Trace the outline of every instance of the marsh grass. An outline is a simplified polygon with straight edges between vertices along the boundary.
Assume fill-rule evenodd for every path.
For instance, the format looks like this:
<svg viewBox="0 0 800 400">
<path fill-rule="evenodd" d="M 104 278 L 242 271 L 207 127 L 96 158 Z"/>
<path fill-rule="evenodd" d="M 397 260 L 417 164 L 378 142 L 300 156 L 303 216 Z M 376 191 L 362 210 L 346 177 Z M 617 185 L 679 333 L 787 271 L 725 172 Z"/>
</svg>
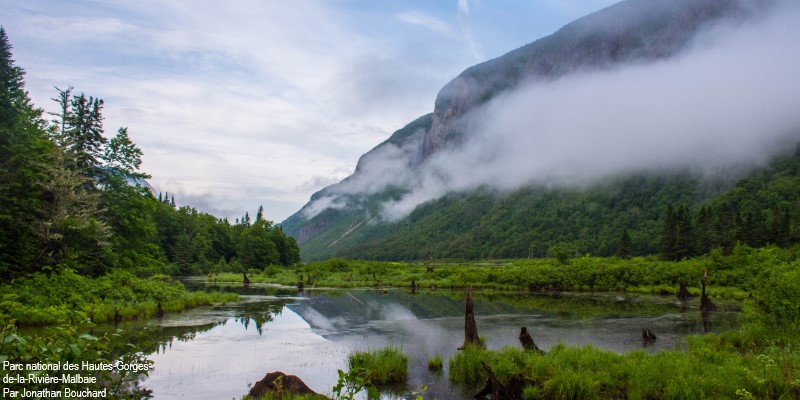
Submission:
<svg viewBox="0 0 800 400">
<path fill-rule="evenodd" d="M 449 380 L 455 383 L 474 384 L 482 383 L 487 379 L 480 361 L 486 362 L 501 380 L 516 374 L 524 377 L 529 382 L 522 394 L 525 399 L 585 399 L 608 398 L 649 399 L 696 399 L 703 398 L 734 399 L 746 391 L 756 398 L 796 398 L 800 392 L 800 348 L 771 346 L 764 348 L 741 348 L 747 337 L 738 337 L 741 333 L 734 331 L 719 336 L 711 335 L 690 337 L 687 351 L 663 351 L 654 355 L 638 351 L 622 354 L 600 350 L 591 346 L 571 347 L 560 344 L 554 346 L 544 355 L 508 347 L 498 350 L 487 350 L 471 346 L 459 352 L 450 360 Z"/>
<path fill-rule="evenodd" d="M 348 360 L 348 365 L 351 370 L 363 371 L 365 378 L 375 385 L 388 385 L 400 383 L 405 383 L 407 378 L 407 372 L 409 357 L 402 352 L 402 349 L 394 347 L 386 347 L 388 348 L 374 349 L 363 352 L 356 352 L 349 355 Z"/>
<path fill-rule="evenodd" d="M 165 312 L 176 312 L 192 307 L 236 301 L 240 298 L 236 294 L 212 292 L 189 292 L 181 283 L 172 281 L 162 276 L 147 278 L 136 277 L 126 271 L 113 271 L 106 275 L 95 278 L 79 275 L 73 271 L 66 269 L 56 273 L 46 274 L 32 274 L 1 287 L 2 294 L 12 296 L 8 300 L 17 303 L 13 317 L 18 325 L 52 325 L 70 321 L 77 310 L 96 323 L 113 321 L 115 317 L 125 320 L 148 317 L 155 315 L 160 301 Z"/>
<path fill-rule="evenodd" d="M 441 372 L 443 369 L 443 360 L 441 355 L 437 353 L 430 357 L 427 364 L 429 370 L 432 371 L 437 372 Z"/>
</svg>

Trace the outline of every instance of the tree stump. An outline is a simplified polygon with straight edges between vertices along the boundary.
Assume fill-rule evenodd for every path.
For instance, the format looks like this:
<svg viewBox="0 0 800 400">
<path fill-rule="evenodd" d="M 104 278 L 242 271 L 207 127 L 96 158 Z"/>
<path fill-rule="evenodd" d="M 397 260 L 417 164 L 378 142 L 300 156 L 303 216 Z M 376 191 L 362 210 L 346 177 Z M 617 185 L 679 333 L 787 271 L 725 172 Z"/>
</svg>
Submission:
<svg viewBox="0 0 800 400">
<path fill-rule="evenodd" d="M 677 296 L 678 300 L 684 301 L 688 300 L 691 296 L 691 295 L 688 290 L 685 280 L 681 278 L 679 282 L 679 290 Z"/>
<path fill-rule="evenodd" d="M 519 335 L 519 339 L 523 348 L 524 349 L 530 351 L 535 351 L 542 354 L 545 352 L 539 348 L 535 343 L 531 336 L 528 332 L 526 327 L 521 327 L 521 331 Z"/>
<path fill-rule="evenodd" d="M 717 309 L 716 305 L 707 297 L 706 292 L 706 283 L 708 276 L 707 271 L 704 271 L 704 275 L 701 281 L 701 303 L 700 307 L 701 311 L 705 312 L 712 311 L 716 311 Z"/>
<path fill-rule="evenodd" d="M 458 349 L 462 349 L 469 345 L 481 346 L 482 344 L 478 335 L 476 323 L 474 318 L 472 294 L 471 287 L 467 292 L 465 308 L 465 339 L 463 345 Z"/>
<path fill-rule="evenodd" d="M 157 318 L 161 318 L 163 317 L 165 313 L 163 309 L 161 301 L 158 301 L 157 305 L 156 316 Z"/>
</svg>

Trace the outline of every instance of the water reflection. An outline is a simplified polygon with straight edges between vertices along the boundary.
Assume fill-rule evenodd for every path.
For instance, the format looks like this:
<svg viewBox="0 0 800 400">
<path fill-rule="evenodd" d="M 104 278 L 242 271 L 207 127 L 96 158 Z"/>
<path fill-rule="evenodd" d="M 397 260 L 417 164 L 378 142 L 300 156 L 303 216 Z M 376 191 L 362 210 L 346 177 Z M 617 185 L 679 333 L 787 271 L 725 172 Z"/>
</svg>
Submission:
<svg viewBox="0 0 800 400">
<path fill-rule="evenodd" d="M 248 391 L 247 385 L 261 379 L 266 373 L 278 370 L 299 376 L 314 390 L 326 394 L 336 382 L 336 369 L 345 369 L 347 355 L 353 351 L 386 346 L 399 346 L 410 357 L 409 386 L 395 389 L 407 394 L 424 384 L 430 387 L 427 397 L 443 399 L 471 397 L 475 388 L 451 387 L 447 379 L 447 362 L 463 341 L 463 291 L 409 292 L 402 290 L 339 290 L 299 292 L 295 289 L 253 284 L 235 289 L 247 293 L 243 303 L 167 316 L 149 329 L 155 369 L 143 385 L 152 389 L 156 399 L 188 398 L 203 399 L 238 398 Z M 622 297 L 615 294 L 569 294 L 487 293 L 475 292 L 474 299 L 478 331 L 490 348 L 518 346 L 519 327 L 526 326 L 538 346 L 545 350 L 560 342 L 575 345 L 589 344 L 619 352 L 643 348 L 641 330 L 650 329 L 657 335 L 657 340 L 646 343 L 648 352 L 679 347 L 685 335 L 702 333 L 712 328 L 717 331 L 732 328 L 735 323 L 735 312 L 718 312 L 703 316 L 691 302 L 683 308 L 672 299 L 646 296 Z M 445 371 L 433 374 L 427 370 L 427 359 L 437 353 L 445 359 Z"/>
</svg>

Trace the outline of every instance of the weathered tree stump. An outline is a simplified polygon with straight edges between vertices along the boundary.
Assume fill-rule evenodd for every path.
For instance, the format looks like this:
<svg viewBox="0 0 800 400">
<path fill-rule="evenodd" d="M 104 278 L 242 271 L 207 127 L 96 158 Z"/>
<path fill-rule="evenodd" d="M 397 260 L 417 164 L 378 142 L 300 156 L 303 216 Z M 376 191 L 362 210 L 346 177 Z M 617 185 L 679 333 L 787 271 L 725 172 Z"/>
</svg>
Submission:
<svg viewBox="0 0 800 400">
<path fill-rule="evenodd" d="M 679 290 L 677 296 L 678 300 L 684 301 L 688 300 L 691 296 L 691 295 L 688 290 L 686 283 L 684 279 L 680 279 L 679 284 Z"/>
<path fill-rule="evenodd" d="M 701 303 L 700 307 L 701 311 L 705 312 L 712 311 L 716 311 L 717 309 L 716 305 L 707 297 L 706 292 L 706 282 L 708 278 L 708 274 L 705 270 L 703 277 L 701 280 Z"/>
<path fill-rule="evenodd" d="M 524 349 L 530 351 L 535 351 L 542 354 L 545 352 L 539 348 L 535 343 L 531 336 L 528 332 L 526 327 L 521 327 L 521 331 L 519 335 L 519 339 L 523 348 Z"/>
<path fill-rule="evenodd" d="M 478 335 L 476 323 L 474 317 L 472 294 L 471 287 L 467 292 L 465 304 L 465 339 L 463 345 L 458 349 L 462 349 L 469 345 L 481 346 L 482 344 Z"/>
<path fill-rule="evenodd" d="M 243 284 L 245 285 L 249 285 L 250 283 L 250 279 L 247 277 L 246 272 L 243 272 Z"/>
<path fill-rule="evenodd" d="M 494 373 L 492 369 L 485 362 L 481 361 L 482 366 L 487 373 L 487 381 L 485 385 L 474 397 L 476 399 L 484 399 L 488 398 L 494 400 L 518 399 L 522 398 L 523 389 L 526 383 L 524 378 L 518 375 L 514 375 L 509 378 L 505 384 L 501 382 Z"/>
<path fill-rule="evenodd" d="M 249 396 L 253 398 L 259 398 L 271 395 L 273 399 L 280 399 L 285 396 L 290 397 L 304 395 L 309 395 L 321 396 L 312 390 L 299 378 L 293 375 L 287 375 L 282 372 L 278 371 L 269 373 L 261 380 L 254 385 L 249 392 Z"/>
</svg>

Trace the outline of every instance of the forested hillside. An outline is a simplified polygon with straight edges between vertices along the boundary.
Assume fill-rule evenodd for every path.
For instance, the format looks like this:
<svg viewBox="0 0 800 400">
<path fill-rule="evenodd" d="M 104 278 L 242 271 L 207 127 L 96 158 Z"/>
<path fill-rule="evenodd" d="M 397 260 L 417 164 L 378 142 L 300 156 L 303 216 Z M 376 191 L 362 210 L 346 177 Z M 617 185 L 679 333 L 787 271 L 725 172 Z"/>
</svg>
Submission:
<svg viewBox="0 0 800 400">
<path fill-rule="evenodd" d="M 347 258 L 389 260 L 518 258 L 555 256 L 559 253 L 632 256 L 663 253 L 670 260 L 706 253 L 717 246 L 730 251 L 737 241 L 755 247 L 770 244 L 788 246 L 800 240 L 800 177 L 797 173 L 800 161 L 796 155 L 784 155 L 732 185 L 722 180 L 705 179 L 688 173 L 658 176 L 650 175 L 631 176 L 581 189 L 553 189 L 532 187 L 509 194 L 485 189 L 470 193 L 455 193 L 419 206 L 407 219 L 395 224 L 376 221 L 366 223 L 364 228 L 341 237 L 321 236 L 302 245 L 306 259 L 322 259 L 330 255 Z M 337 213 L 347 215 L 345 210 L 327 210 L 333 220 Z M 359 224 L 345 219 L 343 223 Z"/>
<path fill-rule="evenodd" d="M 140 169 L 142 152 L 134 143 L 126 128 L 121 128 L 113 135 L 106 135 L 103 124 L 104 100 L 80 93 L 70 87 L 54 93 L 60 112 L 48 115 L 32 104 L 24 88 L 24 70 L 13 61 L 11 45 L 4 29 L 0 26 L 0 279 L 7 280 L 37 272 L 72 269 L 86 275 L 98 276 L 116 268 L 142 275 L 157 273 L 184 274 L 219 270 L 242 271 L 248 268 L 262 268 L 268 265 L 291 265 L 299 262 L 299 252 L 296 242 L 264 217 L 261 208 L 252 220 L 248 213 L 233 223 L 198 211 L 190 206 L 177 207 L 174 197 L 153 193 L 141 183 L 149 176 Z"/>
<path fill-rule="evenodd" d="M 432 114 L 418 118 L 362 157 L 353 175 L 314 194 L 302 209 L 282 223 L 287 233 L 298 239 L 304 261 L 336 257 L 385 260 L 468 259 L 535 257 L 588 253 L 601 256 L 663 255 L 672 260 L 705 253 L 716 246 L 729 251 L 737 241 L 757 247 L 769 243 L 785 246 L 798 241 L 797 161 L 793 148 L 800 139 L 796 121 L 778 129 L 767 127 L 756 103 L 738 110 L 753 126 L 742 132 L 736 124 L 716 126 L 716 122 L 729 119 L 730 113 L 715 114 L 715 108 L 728 100 L 712 95 L 689 110 L 680 105 L 694 99 L 673 100 L 693 91 L 711 92 L 708 70 L 728 69 L 726 65 L 697 64 L 697 81 L 687 78 L 687 59 L 707 60 L 714 38 L 708 33 L 727 28 L 724 37 L 739 46 L 739 28 L 760 24 L 781 2 L 626 0 L 574 21 L 551 34 L 497 58 L 466 69 L 440 90 Z M 762 87 L 763 74 L 726 80 L 723 87 L 750 80 L 760 83 L 748 86 L 743 95 L 769 102 L 775 93 Z M 681 89 L 659 87 L 659 74 L 672 68 L 677 72 L 668 80 Z M 715 140 L 689 145 L 713 130 Z M 735 145 L 737 137 L 752 138 L 747 144 Z M 681 122 L 673 129 L 660 129 L 676 120 Z M 647 111 L 649 118 L 636 115 Z"/>
</svg>

